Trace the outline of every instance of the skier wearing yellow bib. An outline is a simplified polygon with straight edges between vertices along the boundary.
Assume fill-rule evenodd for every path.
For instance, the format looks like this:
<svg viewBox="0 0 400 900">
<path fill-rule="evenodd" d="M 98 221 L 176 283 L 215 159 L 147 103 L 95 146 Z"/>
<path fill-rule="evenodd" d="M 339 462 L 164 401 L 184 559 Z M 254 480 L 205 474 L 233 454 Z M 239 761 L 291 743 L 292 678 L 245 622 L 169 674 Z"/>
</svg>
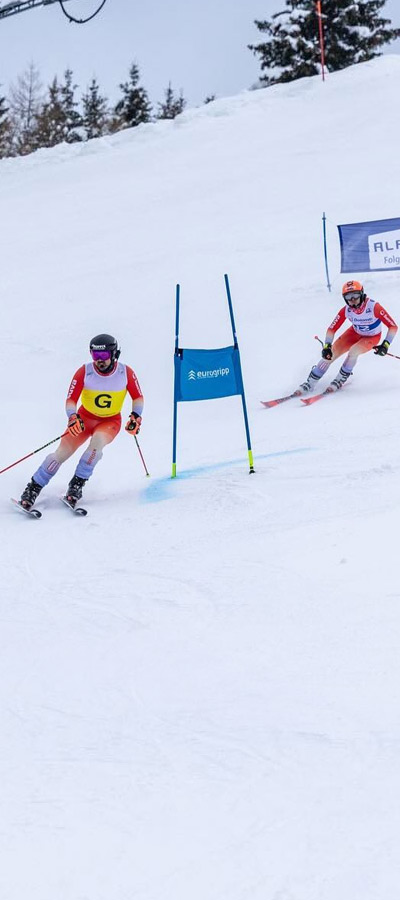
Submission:
<svg viewBox="0 0 400 900">
<path fill-rule="evenodd" d="M 132 408 L 125 430 L 133 436 L 139 433 L 143 408 L 143 396 L 134 371 L 128 366 L 119 362 L 120 350 L 115 338 L 107 334 L 99 334 L 89 343 L 92 362 L 82 365 L 73 376 L 66 400 L 66 411 L 68 419 L 67 431 L 55 452 L 48 455 L 33 476 L 21 496 L 21 505 L 26 509 L 30 510 L 42 489 L 56 473 L 61 465 L 90 437 L 90 442 L 80 459 L 66 492 L 65 499 L 73 506 L 81 499 L 83 487 L 101 458 L 104 447 L 115 439 L 121 428 L 121 411 L 127 392 L 132 400 Z"/>
</svg>

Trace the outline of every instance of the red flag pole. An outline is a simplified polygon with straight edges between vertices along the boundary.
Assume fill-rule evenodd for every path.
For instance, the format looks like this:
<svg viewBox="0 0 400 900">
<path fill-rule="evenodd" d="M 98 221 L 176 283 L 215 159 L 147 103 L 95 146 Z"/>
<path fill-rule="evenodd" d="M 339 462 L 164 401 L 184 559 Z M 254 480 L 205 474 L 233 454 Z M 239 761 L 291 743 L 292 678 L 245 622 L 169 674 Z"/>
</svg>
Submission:
<svg viewBox="0 0 400 900">
<path fill-rule="evenodd" d="M 325 60 L 324 37 L 321 6 L 321 0 L 316 0 L 316 10 L 318 18 L 319 28 L 319 42 L 320 46 L 321 66 L 322 80 L 325 81 Z"/>
</svg>

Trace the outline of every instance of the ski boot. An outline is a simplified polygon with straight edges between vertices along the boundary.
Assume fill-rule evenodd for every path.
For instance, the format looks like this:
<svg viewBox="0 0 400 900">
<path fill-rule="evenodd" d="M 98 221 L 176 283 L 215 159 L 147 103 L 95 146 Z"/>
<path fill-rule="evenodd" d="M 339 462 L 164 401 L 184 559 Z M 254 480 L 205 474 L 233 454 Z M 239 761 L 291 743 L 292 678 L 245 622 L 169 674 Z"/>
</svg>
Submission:
<svg viewBox="0 0 400 900">
<path fill-rule="evenodd" d="M 334 378 L 329 387 L 332 391 L 336 391 L 342 388 L 342 387 L 346 382 L 352 373 L 351 372 L 347 372 L 341 367 L 338 374 L 335 379 Z"/>
<path fill-rule="evenodd" d="M 318 376 L 314 375 L 312 371 L 311 371 L 308 376 L 304 383 L 300 384 L 299 389 L 299 393 L 305 393 L 312 392 L 322 376 Z"/>
<path fill-rule="evenodd" d="M 74 475 L 71 480 L 65 493 L 64 498 L 69 505 L 73 508 L 75 508 L 77 502 L 81 499 L 83 486 L 85 485 L 87 479 L 80 478 L 78 475 Z"/>
<path fill-rule="evenodd" d="M 33 506 L 36 500 L 42 489 L 42 487 L 33 480 L 33 477 L 24 490 L 19 501 L 21 506 L 25 509 L 29 511 Z"/>
</svg>

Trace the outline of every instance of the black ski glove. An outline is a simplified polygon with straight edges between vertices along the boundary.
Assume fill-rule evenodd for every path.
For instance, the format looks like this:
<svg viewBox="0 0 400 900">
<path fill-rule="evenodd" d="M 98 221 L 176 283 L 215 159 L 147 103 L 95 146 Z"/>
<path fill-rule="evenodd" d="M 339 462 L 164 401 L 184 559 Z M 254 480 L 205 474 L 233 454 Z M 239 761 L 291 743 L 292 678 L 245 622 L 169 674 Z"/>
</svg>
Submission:
<svg viewBox="0 0 400 900">
<path fill-rule="evenodd" d="M 325 343 L 323 346 L 322 352 L 322 356 L 324 359 L 331 360 L 333 355 L 332 350 L 332 344 L 330 343 Z"/>
<path fill-rule="evenodd" d="M 385 340 L 380 344 L 378 345 L 373 347 L 375 355 L 383 356 L 386 355 L 390 346 L 390 345 L 389 341 Z"/>
</svg>

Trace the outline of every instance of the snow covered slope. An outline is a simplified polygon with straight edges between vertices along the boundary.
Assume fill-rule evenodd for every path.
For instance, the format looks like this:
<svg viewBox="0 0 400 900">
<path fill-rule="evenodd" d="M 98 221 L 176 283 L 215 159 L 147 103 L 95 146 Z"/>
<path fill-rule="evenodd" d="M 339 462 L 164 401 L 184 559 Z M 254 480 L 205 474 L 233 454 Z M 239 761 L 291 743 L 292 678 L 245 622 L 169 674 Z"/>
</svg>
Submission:
<svg viewBox="0 0 400 900">
<path fill-rule="evenodd" d="M 109 447 L 85 493 L 89 516 L 77 520 L 57 500 L 75 467 L 69 460 L 40 498 L 41 522 L 17 516 L 7 500 L 19 494 L 44 453 L 9 471 L 1 479 L 0 780 L 0 897 L 6 900 L 302 900 L 394 900 L 399 888 L 400 598 L 398 558 L 400 364 L 391 358 L 364 357 L 343 392 L 307 409 L 298 400 L 269 411 L 258 402 L 296 387 L 319 356 L 316 342 L 339 307 L 341 282 L 335 223 L 400 215 L 398 93 L 400 57 L 386 57 L 331 75 L 325 84 L 315 78 L 223 100 L 183 114 L 174 123 L 159 123 L 80 146 L 58 148 L 0 164 L 3 398 L 0 468 L 61 433 L 64 427 L 63 403 L 70 376 L 87 357 L 88 340 L 99 331 L 115 332 L 144 389 L 146 404 L 140 443 L 153 478 L 146 480 L 134 442 L 124 433 Z M 249 478 L 239 398 L 179 407 L 178 480 L 170 480 L 175 283 L 182 285 L 181 345 L 219 347 L 231 340 L 222 273 L 230 273 L 257 473 Z M 398 274 L 376 273 L 365 286 L 400 321 Z M 321 232 L 322 210 L 327 212 L 333 293 L 326 292 Z"/>
</svg>

